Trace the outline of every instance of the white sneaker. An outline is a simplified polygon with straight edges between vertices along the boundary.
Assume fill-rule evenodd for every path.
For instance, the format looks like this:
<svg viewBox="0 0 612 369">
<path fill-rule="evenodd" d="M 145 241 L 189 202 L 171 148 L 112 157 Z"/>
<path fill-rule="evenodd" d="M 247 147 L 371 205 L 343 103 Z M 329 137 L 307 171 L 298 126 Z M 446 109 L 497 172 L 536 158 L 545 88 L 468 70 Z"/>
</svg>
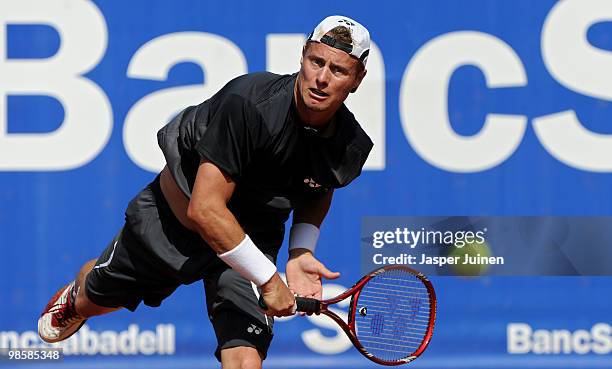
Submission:
<svg viewBox="0 0 612 369">
<path fill-rule="evenodd" d="M 50 343 L 58 342 L 66 339 L 79 330 L 81 326 L 85 323 L 86 319 L 77 314 L 73 298 L 73 292 L 75 281 L 63 287 L 58 291 L 54 295 L 46 306 L 38 321 L 38 333 L 43 341 Z"/>
</svg>

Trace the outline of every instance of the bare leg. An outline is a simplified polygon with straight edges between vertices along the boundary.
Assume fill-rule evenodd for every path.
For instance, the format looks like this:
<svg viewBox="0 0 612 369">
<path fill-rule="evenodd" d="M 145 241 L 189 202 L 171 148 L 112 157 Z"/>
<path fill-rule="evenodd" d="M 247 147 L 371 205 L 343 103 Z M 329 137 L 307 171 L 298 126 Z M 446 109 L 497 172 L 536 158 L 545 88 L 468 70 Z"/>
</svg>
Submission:
<svg viewBox="0 0 612 369">
<path fill-rule="evenodd" d="M 221 357 L 222 369 L 262 369 L 262 359 L 256 349 L 251 347 L 234 347 L 221 350 Z"/>
<path fill-rule="evenodd" d="M 89 260 L 80 270 L 75 281 L 61 288 L 53 295 L 44 309 L 38 321 L 38 333 L 42 340 L 49 343 L 53 343 L 65 340 L 79 330 L 84 324 L 86 319 L 93 316 L 107 313 L 119 309 L 100 306 L 93 303 L 86 295 L 84 286 L 87 274 L 92 270 L 95 264 L 95 260 Z M 72 295 L 76 289 L 76 300 Z"/>
<path fill-rule="evenodd" d="M 96 259 L 93 259 L 84 264 L 81 268 L 76 278 L 77 294 L 75 306 L 77 313 L 83 317 L 88 318 L 93 316 L 105 314 L 120 309 L 120 308 L 105 307 L 97 305 L 88 298 L 85 291 L 85 282 L 87 275 L 94 267 Z"/>
</svg>

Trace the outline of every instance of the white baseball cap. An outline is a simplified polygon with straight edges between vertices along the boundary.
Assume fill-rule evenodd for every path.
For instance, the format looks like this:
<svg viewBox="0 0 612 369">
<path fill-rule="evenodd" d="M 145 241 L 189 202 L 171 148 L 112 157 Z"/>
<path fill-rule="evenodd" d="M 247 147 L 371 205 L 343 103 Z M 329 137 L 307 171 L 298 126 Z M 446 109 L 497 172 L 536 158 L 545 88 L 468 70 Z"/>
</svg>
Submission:
<svg viewBox="0 0 612 369">
<path fill-rule="evenodd" d="M 311 41 L 320 42 L 332 47 L 342 50 L 359 59 L 365 66 L 370 50 L 370 36 L 368 31 L 364 26 L 352 19 L 344 16 L 335 15 L 326 18 L 318 24 L 308 38 L 307 42 Z M 342 26 L 347 28 L 351 31 L 352 44 L 348 44 L 326 35 L 329 31 L 338 26 Z"/>
</svg>

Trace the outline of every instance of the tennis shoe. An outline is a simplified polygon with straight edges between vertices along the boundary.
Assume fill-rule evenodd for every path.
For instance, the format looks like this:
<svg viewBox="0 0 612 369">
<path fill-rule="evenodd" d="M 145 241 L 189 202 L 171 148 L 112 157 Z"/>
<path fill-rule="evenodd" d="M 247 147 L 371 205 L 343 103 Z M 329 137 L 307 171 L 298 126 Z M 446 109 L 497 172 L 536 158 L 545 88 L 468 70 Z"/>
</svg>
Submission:
<svg viewBox="0 0 612 369">
<path fill-rule="evenodd" d="M 81 328 L 86 320 L 76 312 L 75 303 L 75 298 L 76 294 L 74 281 L 56 292 L 44 309 L 38 321 L 38 333 L 42 340 L 49 343 L 59 342 L 68 338 Z"/>
</svg>

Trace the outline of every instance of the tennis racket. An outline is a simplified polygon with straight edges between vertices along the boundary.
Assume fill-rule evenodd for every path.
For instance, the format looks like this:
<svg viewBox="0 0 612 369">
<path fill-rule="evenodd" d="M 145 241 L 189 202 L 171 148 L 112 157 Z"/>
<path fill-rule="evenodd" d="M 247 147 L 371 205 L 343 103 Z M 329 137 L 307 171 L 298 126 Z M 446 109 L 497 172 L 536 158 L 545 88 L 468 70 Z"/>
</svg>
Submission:
<svg viewBox="0 0 612 369">
<path fill-rule="evenodd" d="M 309 298 L 296 297 L 297 311 L 326 315 L 335 321 L 342 328 L 358 351 L 367 358 L 379 364 L 391 366 L 409 363 L 422 354 L 428 345 L 433 333 L 436 311 L 436 298 L 434 289 L 430 281 L 422 274 L 407 267 L 394 265 L 381 268 L 371 272 L 359 280 L 353 287 L 334 298 L 321 301 Z M 351 296 L 347 323 L 336 314 L 328 309 L 329 306 L 344 300 Z M 259 304 L 262 309 L 267 310 L 263 297 L 259 297 Z"/>
</svg>

